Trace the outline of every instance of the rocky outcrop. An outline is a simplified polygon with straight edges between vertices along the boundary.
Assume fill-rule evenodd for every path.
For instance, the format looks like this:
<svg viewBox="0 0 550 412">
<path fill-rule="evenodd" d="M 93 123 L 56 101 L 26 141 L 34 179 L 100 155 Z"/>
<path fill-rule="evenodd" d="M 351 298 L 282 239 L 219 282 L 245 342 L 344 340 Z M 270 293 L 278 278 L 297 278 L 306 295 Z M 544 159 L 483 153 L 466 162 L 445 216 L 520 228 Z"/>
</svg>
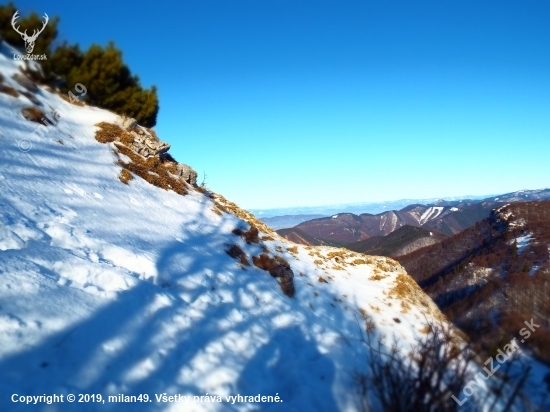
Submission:
<svg viewBox="0 0 550 412">
<path fill-rule="evenodd" d="M 196 185 L 197 181 L 197 173 L 194 169 L 187 165 L 186 164 L 178 163 L 176 167 L 178 173 L 176 174 L 188 183 L 192 185 Z"/>
<path fill-rule="evenodd" d="M 154 157 L 158 157 L 162 159 L 172 159 L 168 152 L 171 146 L 161 140 L 151 131 L 138 125 L 136 119 L 124 117 L 120 121 L 120 125 L 127 133 L 123 143 L 133 151 L 138 154 L 146 158 Z M 197 182 L 197 172 L 192 168 L 185 164 L 175 162 L 175 176 L 194 186 Z"/>
<path fill-rule="evenodd" d="M 131 118 L 122 118 L 121 125 L 133 138 L 133 142 L 130 142 L 130 148 L 135 152 L 146 158 L 149 157 L 157 156 L 161 157 L 169 151 L 170 145 L 162 141 L 152 134 L 146 129 L 138 125 L 135 119 Z"/>
</svg>

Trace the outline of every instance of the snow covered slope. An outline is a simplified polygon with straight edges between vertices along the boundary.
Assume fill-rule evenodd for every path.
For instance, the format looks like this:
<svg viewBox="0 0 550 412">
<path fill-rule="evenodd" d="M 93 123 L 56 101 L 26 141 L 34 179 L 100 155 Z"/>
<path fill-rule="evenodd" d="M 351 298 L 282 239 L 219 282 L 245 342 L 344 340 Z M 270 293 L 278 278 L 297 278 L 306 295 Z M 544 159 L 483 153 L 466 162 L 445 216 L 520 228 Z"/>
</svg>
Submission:
<svg viewBox="0 0 550 412">
<path fill-rule="evenodd" d="M 24 404 L 11 402 L 11 395 L 65 394 L 137 395 L 146 393 L 153 402 L 128 405 L 81 403 L 36 406 L 33 410 L 313 410 L 318 411 L 357 410 L 351 375 L 355 370 L 363 371 L 366 349 L 359 339 L 359 308 L 371 314 L 379 332 L 399 338 L 406 349 L 421 332 L 427 319 L 441 319 L 440 312 L 397 263 L 390 259 L 364 256 L 340 249 L 294 246 L 260 225 L 259 239 L 248 242 L 241 234 L 251 227 L 235 213 L 253 223 L 255 219 L 218 196 L 211 197 L 191 188 L 185 196 L 153 186 L 137 176 L 125 186 L 118 178 L 121 171 L 112 143 L 102 145 L 94 139 L 98 122 L 120 123 L 117 115 L 97 108 L 72 105 L 41 87 L 34 95 L 43 111 L 62 113 L 57 126 L 44 126 L 24 119 L 22 109 L 33 105 L 28 97 L 0 93 L 0 411 L 31 410 Z M 275 278 L 251 262 L 262 254 L 287 260 L 294 274 L 295 296 L 285 296 Z M 12 78 L 18 69 L 8 55 L 0 54 L 0 69 L 6 86 L 25 92 Z M 224 403 L 214 402 L 156 402 L 161 395 L 222 396 Z M 225 395 L 278 396 L 284 403 L 226 403 Z M 237 245 L 249 266 L 225 253 L 231 245 Z M 48 128 L 39 138 L 31 133 L 37 128 Z"/>
</svg>

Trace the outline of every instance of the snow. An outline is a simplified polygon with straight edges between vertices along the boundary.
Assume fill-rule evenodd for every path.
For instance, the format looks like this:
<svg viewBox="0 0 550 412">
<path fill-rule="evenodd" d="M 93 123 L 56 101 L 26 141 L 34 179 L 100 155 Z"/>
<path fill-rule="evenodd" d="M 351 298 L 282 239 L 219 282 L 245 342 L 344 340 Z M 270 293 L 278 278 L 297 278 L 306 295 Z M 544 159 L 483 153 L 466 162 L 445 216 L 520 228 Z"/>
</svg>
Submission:
<svg viewBox="0 0 550 412">
<path fill-rule="evenodd" d="M 400 297 L 389 293 L 405 270 L 386 257 L 370 258 L 352 252 L 326 247 L 312 248 L 293 244 L 275 235 L 261 245 L 246 243 L 231 231 L 248 225 L 231 213 L 215 214 L 213 201 L 197 190 L 183 196 L 157 188 L 136 177 L 126 186 L 117 179 L 120 170 L 110 144 L 103 145 L 94 140 L 96 122 L 118 122 L 116 114 L 96 108 L 74 106 L 41 88 L 37 95 L 43 108 L 60 108 L 60 123 L 41 135 L 31 134 L 38 126 L 23 119 L 21 109 L 30 104 L 23 95 L 17 98 L 0 94 L 0 394 L 39 395 L 55 394 L 150 395 L 218 396 L 250 395 L 281 396 L 282 404 L 239 403 L 234 410 L 281 410 L 350 411 L 358 409 L 352 378 L 353 371 L 364 372 L 366 348 L 359 340 L 358 312 L 360 308 L 372 315 L 378 332 L 399 339 L 404 350 L 409 350 L 427 320 L 442 319 L 439 309 L 419 289 L 414 296 Z M 280 254 L 291 264 L 297 293 L 292 299 L 284 295 L 275 279 L 255 266 L 243 267 L 225 253 L 228 244 L 238 244 L 249 258 L 261 254 L 264 247 L 272 254 Z M 0 70 L 7 84 L 22 90 L 10 77 L 19 70 L 4 48 L 0 56 Z M 142 405 L 132 404 L 131 410 L 170 411 L 182 410 L 182 404 L 157 402 Z M 211 402 L 186 405 L 185 410 L 224 411 L 229 405 Z M 99 409 L 92 403 L 63 403 L 63 411 L 94 411 Z M 1 395 L 0 410 L 27 410 L 24 404 L 7 402 Z M 19 150 L 23 139 L 29 142 L 29 151 Z M 106 405 L 105 410 L 128 410 Z M 330 255 L 339 250 L 343 256 Z M 408 310 L 401 305 L 407 299 Z"/>
<path fill-rule="evenodd" d="M 517 250 L 518 254 L 522 254 L 524 250 L 529 244 L 532 239 L 532 233 L 530 233 L 517 237 L 509 242 L 511 243 L 512 245 L 515 241 L 517 245 Z"/>
<path fill-rule="evenodd" d="M 440 206 L 433 206 L 435 207 L 430 207 L 424 211 L 424 212 L 421 216 L 419 222 L 420 225 L 422 225 L 428 221 L 437 218 L 442 212 L 445 208 Z"/>
</svg>

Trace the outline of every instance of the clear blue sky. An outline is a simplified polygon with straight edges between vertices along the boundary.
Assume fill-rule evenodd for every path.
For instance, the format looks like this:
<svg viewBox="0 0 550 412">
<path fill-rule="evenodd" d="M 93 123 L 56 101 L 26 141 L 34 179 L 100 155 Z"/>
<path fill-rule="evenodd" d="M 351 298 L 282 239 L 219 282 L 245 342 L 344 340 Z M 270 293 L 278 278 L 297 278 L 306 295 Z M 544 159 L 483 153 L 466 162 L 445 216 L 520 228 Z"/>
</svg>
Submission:
<svg viewBox="0 0 550 412">
<path fill-rule="evenodd" d="M 207 175 L 207 185 L 245 208 L 266 208 L 497 193 L 550 186 L 550 1 L 467 0 L 363 1 L 213 0 L 137 2 L 95 1 L 91 3 L 32 0 L 15 2 L 23 15 L 33 10 L 61 16 L 60 37 L 87 47 L 92 41 L 104 45 L 111 39 L 123 50 L 124 58 L 145 86 L 158 85 L 161 106 L 156 129 L 160 137 L 171 144 L 174 157 Z"/>
</svg>

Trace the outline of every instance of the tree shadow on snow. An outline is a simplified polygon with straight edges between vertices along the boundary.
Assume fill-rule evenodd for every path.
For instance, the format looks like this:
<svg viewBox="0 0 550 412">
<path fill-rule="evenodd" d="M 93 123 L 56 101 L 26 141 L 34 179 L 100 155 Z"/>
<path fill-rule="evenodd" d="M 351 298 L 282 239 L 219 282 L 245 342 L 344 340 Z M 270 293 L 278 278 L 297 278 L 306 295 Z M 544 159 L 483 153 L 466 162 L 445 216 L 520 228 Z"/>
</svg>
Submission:
<svg viewBox="0 0 550 412">
<path fill-rule="evenodd" d="M 210 387 L 212 396 L 223 390 L 231 394 L 273 396 L 278 393 L 284 403 L 255 404 L 259 410 L 305 410 L 338 411 L 332 388 L 335 377 L 335 366 L 330 358 L 320 353 L 312 339 L 304 335 L 311 323 L 320 321 L 312 314 L 304 315 L 301 327 L 295 321 L 292 325 L 274 327 L 272 321 L 284 311 L 290 312 L 298 306 L 296 300 L 283 296 L 275 279 L 266 272 L 253 268 L 246 271 L 238 269 L 236 261 L 220 251 L 227 241 L 227 233 L 222 233 L 217 225 L 210 223 L 202 210 L 182 228 L 181 240 L 171 242 L 165 246 L 157 261 L 158 278 L 154 282 L 140 281 L 135 287 L 117 294 L 116 299 L 102 299 L 104 305 L 80 322 L 50 335 L 38 343 L 31 342 L 19 352 L 0 360 L 0 411 L 50 411 L 54 409 L 46 405 L 29 406 L 9 401 L 13 393 L 24 395 L 98 393 L 104 396 L 148 394 L 152 402 L 127 404 L 107 402 L 101 406 L 91 403 L 56 404 L 59 411 L 150 411 L 165 410 L 170 404 L 156 402 L 155 394 L 203 395 Z M 226 403 L 224 398 L 222 409 L 243 409 L 244 405 Z M 270 296 L 284 303 L 270 306 L 262 302 Z M 246 336 L 246 344 L 242 348 L 236 343 L 241 336 Z M 51 276 L 42 275 L 55 287 L 61 288 Z M 75 296 L 89 297 L 84 291 L 71 290 Z M 226 380 L 212 381 L 221 372 Z"/>
<path fill-rule="evenodd" d="M 278 403 L 272 402 L 256 403 L 258 410 L 267 411 L 302 411 L 306 410 L 323 411 L 335 411 L 339 410 L 332 394 L 332 388 L 335 372 L 335 368 L 332 361 L 320 353 L 316 345 L 305 337 L 299 327 L 294 326 L 276 330 L 268 343 L 261 347 L 245 366 L 240 375 L 237 385 L 237 393 L 244 396 L 279 396 L 282 402 Z"/>
</svg>

